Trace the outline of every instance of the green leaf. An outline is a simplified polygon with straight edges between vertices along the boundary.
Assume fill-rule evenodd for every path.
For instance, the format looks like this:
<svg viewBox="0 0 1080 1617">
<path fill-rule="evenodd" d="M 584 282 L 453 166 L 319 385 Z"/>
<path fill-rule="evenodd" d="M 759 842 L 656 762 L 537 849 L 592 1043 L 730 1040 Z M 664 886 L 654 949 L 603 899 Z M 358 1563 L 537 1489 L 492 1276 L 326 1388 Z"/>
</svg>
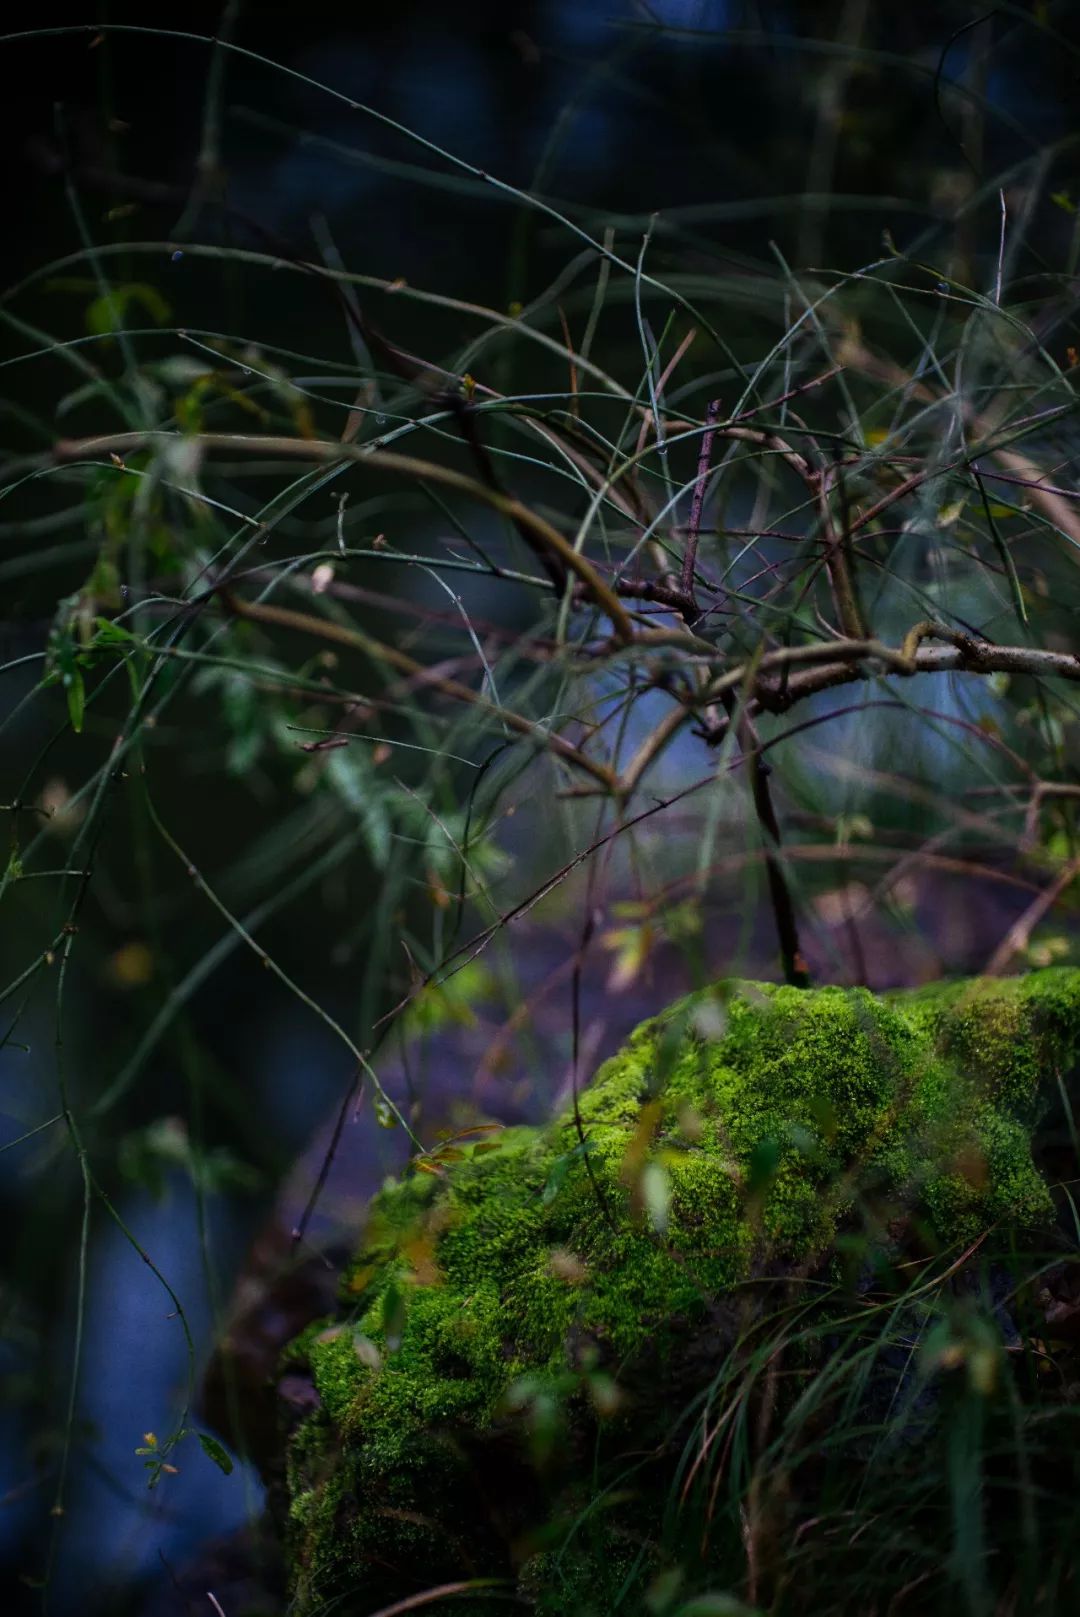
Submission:
<svg viewBox="0 0 1080 1617">
<path fill-rule="evenodd" d="M 230 1475 L 234 1468 L 234 1462 L 224 1446 L 213 1436 L 204 1432 L 198 1432 L 198 1438 L 203 1450 L 218 1468 L 226 1475 Z"/>
<path fill-rule="evenodd" d="M 555 1159 L 541 1196 L 542 1204 L 546 1206 L 553 1202 L 563 1185 L 571 1168 L 577 1159 L 584 1156 L 590 1144 L 586 1141 L 577 1143 L 569 1152 Z"/>
<path fill-rule="evenodd" d="M 135 644 L 138 638 L 122 626 L 108 619 L 99 616 L 94 619 L 95 635 L 95 644 L 101 645 L 120 644 Z"/>
<path fill-rule="evenodd" d="M 750 1197 L 761 1196 L 766 1192 L 775 1176 L 780 1160 L 780 1145 L 776 1139 L 766 1138 L 758 1143 L 751 1154 L 749 1166 L 747 1186 Z"/>
<path fill-rule="evenodd" d="M 109 555 L 101 554 L 97 559 L 90 576 L 82 592 L 84 597 L 92 597 L 94 601 L 113 607 L 119 607 L 122 601 L 119 572 L 115 562 Z"/>
<path fill-rule="evenodd" d="M 813 1096 L 808 1102 L 808 1110 L 825 1141 L 831 1145 L 835 1140 L 839 1126 L 839 1122 L 834 1105 L 827 1095 Z"/>
<path fill-rule="evenodd" d="M 75 733 L 81 733 L 85 710 L 85 686 L 81 670 L 74 665 L 70 671 L 62 676 L 62 683 L 65 689 L 70 720 Z"/>
<path fill-rule="evenodd" d="M 406 1312 L 406 1298 L 395 1280 L 391 1280 L 383 1295 L 382 1303 L 383 1329 L 388 1350 L 393 1354 L 400 1347 L 404 1331 Z"/>
<path fill-rule="evenodd" d="M 154 322 L 160 325 L 168 320 L 170 313 L 169 305 L 157 289 L 146 283 L 126 283 L 115 287 L 91 303 L 87 312 L 87 327 L 90 332 L 97 335 L 109 335 L 123 329 L 128 309 L 133 304 L 139 304 Z"/>
<path fill-rule="evenodd" d="M 572 1160 L 571 1155 L 565 1155 L 555 1160 L 542 1192 L 541 1201 L 544 1206 L 550 1205 L 558 1194 L 567 1176 Z"/>
<path fill-rule="evenodd" d="M 376 869 L 383 869 L 389 856 L 391 843 L 391 826 L 385 799 L 385 788 L 368 761 L 365 748 L 350 747 L 336 750 L 327 758 L 324 777 L 327 783 L 356 815 L 363 828 L 366 847 Z"/>
<path fill-rule="evenodd" d="M 689 1008 L 683 1008 L 663 1023 L 656 1050 L 654 1069 L 649 1085 L 649 1094 L 658 1094 L 663 1090 L 679 1059 L 685 1050 L 690 1016 Z"/>
<path fill-rule="evenodd" d="M 488 968 L 482 961 L 470 961 L 441 983 L 428 983 L 417 993 L 407 1012 L 406 1025 L 410 1034 L 428 1036 L 448 1026 L 474 1027 L 477 1022 L 475 1007 L 496 997 L 499 986 Z"/>
<path fill-rule="evenodd" d="M 662 1234 L 667 1230 L 670 1195 L 670 1184 L 669 1175 L 661 1163 L 651 1160 L 644 1167 L 641 1177 L 641 1193 L 651 1226 L 658 1234 Z"/>
<path fill-rule="evenodd" d="M 645 1598 L 647 1610 L 658 1617 L 669 1610 L 685 1578 L 682 1567 L 672 1567 L 658 1575 L 651 1584 Z"/>
</svg>

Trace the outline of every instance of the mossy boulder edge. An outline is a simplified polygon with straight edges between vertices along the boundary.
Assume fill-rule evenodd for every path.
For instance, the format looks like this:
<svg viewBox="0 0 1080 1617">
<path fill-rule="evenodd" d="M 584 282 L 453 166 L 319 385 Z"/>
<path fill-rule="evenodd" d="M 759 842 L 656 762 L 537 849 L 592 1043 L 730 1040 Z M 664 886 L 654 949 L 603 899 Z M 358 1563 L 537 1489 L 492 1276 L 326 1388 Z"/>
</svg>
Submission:
<svg viewBox="0 0 1080 1617">
<path fill-rule="evenodd" d="M 862 989 L 799 989 L 730 981 L 689 997 L 641 1025 L 563 1115 L 546 1127 L 484 1134 L 387 1186 L 374 1200 L 360 1249 L 342 1284 L 340 1317 L 314 1325 L 287 1353 L 285 1373 L 310 1375 L 319 1403 L 290 1433 L 286 1463 L 287 1527 L 299 1612 L 341 1599 L 340 1611 L 363 1613 L 429 1585 L 493 1575 L 540 1609 L 601 1611 L 638 1562 L 649 1570 L 639 1531 L 615 1520 L 608 1553 L 585 1560 L 586 1604 L 545 1604 L 543 1565 L 572 1498 L 584 1509 L 601 1448 L 658 1452 L 658 1435 L 691 1405 L 762 1301 L 766 1282 L 850 1289 L 866 1266 L 957 1253 L 991 1235 L 1012 1244 L 1047 1240 L 1056 1207 L 1038 1152 L 1039 1132 L 1060 1108 L 1080 1050 L 1080 970 L 1055 968 L 1005 980 L 972 979 L 881 997 Z M 499 1610 L 478 1595 L 455 1610 Z M 536 1522 L 556 1523 L 546 1540 Z"/>
</svg>

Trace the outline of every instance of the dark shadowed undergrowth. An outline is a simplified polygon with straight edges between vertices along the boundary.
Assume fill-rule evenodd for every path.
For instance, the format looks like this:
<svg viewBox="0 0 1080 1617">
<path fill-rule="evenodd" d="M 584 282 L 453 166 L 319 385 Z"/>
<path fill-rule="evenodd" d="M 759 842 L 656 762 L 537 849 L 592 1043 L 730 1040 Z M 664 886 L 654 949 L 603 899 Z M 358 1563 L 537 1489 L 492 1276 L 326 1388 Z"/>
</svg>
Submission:
<svg viewBox="0 0 1080 1617">
<path fill-rule="evenodd" d="M 59 115 L 54 180 L 72 245 L 0 294 L 5 396 L 0 575 L 5 601 L 2 1196 L 13 1229 L 1 1290 L 14 1498 L 26 1519 L 18 1598 L 71 1601 L 84 1562 L 68 1547 L 100 1472 L 136 1512 L 100 1609 L 136 1610 L 142 1529 L 239 1460 L 260 1462 L 303 1611 L 525 1610 L 680 1617 L 942 1611 L 1000 1617 L 1076 1609 L 1077 1165 L 1071 1055 L 981 1045 L 959 975 L 1007 998 L 1075 966 L 1079 524 L 1076 138 L 1036 139 L 994 90 L 997 65 L 1079 59 L 1053 7 L 967 10 L 894 50 L 873 7 L 843 6 L 771 55 L 753 28 L 729 42 L 778 100 L 820 54 L 804 139 L 762 132 L 761 161 L 793 176 L 796 203 L 627 210 L 561 194 L 560 124 L 535 175 L 514 184 L 346 94 L 242 45 L 231 4 L 216 41 L 155 27 L 59 32 L 49 48 L 198 53 L 204 108 L 194 185 L 101 174 Z M 1042 1098 L 1034 1172 L 1021 1111 L 943 1178 L 915 1224 L 897 1163 L 827 1217 L 836 1174 L 872 1157 L 843 1093 L 790 1094 L 733 1145 L 726 1182 L 754 1261 L 694 1277 L 674 1241 L 639 1314 L 542 1321 L 542 1301 L 590 1290 L 561 1215 L 595 1219 L 594 1261 L 613 1275 L 664 1248 L 670 1221 L 717 1213 L 717 1184 L 692 1187 L 694 1106 L 668 1117 L 638 1072 L 611 1140 L 589 1075 L 645 1016 L 668 1011 L 649 1068 L 666 1082 L 684 1038 L 727 1038 L 728 1005 L 709 985 L 748 975 L 803 991 L 924 988 L 921 1016 L 950 1030 L 930 1111 L 947 1133 L 998 1060 Z M 348 1572 L 356 1505 L 315 1523 L 340 1555 L 326 1590 L 308 1575 L 295 1498 L 322 1498 L 335 1457 L 303 1435 L 352 1414 L 356 1379 L 424 1367 L 483 1303 L 491 1354 L 441 1378 L 521 1439 L 527 1466 L 493 1442 L 480 1503 L 430 1433 L 449 1412 L 416 1399 L 384 1435 L 385 1509 L 427 1542 L 403 1457 L 429 1441 L 432 1498 L 459 1517 L 422 1588 L 392 1557 L 365 1593 Z M 256 130 L 334 163 L 369 165 L 413 223 L 499 219 L 469 288 L 395 274 L 314 196 L 297 232 L 235 200 L 225 178 Z M 471 1175 L 507 1214 L 508 1244 L 477 1302 L 440 1283 L 430 1212 L 467 1193 Z M 115 1250 L 157 1288 L 144 1356 L 171 1364 L 143 1410 L 127 1393 L 95 1277 Z M 646 47 L 682 63 L 716 45 L 639 7 L 594 80 L 652 94 Z M 692 1352 L 635 1448 L 622 1370 L 669 1327 Z M 866 167 L 860 200 L 842 189 L 843 139 L 878 140 L 873 102 L 893 97 L 938 134 Z M 374 1217 L 419 1216 L 402 1276 L 385 1264 L 406 1236 L 346 1270 L 346 1312 L 329 1323 L 337 1260 L 357 1246 L 365 1199 L 395 1170 Z M 333 134 L 232 105 L 235 74 L 333 111 Z M 817 1231 L 808 1248 L 761 1224 L 780 1183 Z M 289 1609 L 270 1578 L 237 1591 L 225 1614 Z M 544 1229 L 540 1261 L 510 1215 L 521 1196 Z M 288 1451 L 270 1385 L 279 1378 L 296 1403 Z M 250 1467 L 229 1477 L 258 1521 L 262 1487 Z M 86 1366 L 113 1389 L 106 1418 Z M 714 1335 L 692 1320 L 705 1286 Z M 972 48 L 954 73 L 954 28 Z M 233 1296 L 243 1245 L 257 1254 Z"/>
</svg>

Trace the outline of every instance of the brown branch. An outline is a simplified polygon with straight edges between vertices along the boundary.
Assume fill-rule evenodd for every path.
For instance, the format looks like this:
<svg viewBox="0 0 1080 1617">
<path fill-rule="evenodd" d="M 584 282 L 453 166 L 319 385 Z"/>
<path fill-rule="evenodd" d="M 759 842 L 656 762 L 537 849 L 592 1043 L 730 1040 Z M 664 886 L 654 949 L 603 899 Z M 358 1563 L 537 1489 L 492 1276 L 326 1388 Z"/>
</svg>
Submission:
<svg viewBox="0 0 1080 1617">
<path fill-rule="evenodd" d="M 987 443 L 970 458 L 990 455 L 1010 473 L 1026 484 L 1032 504 L 1040 508 L 1044 517 L 1080 547 L 1080 516 L 1069 506 L 1067 493 L 1042 484 L 1042 470 L 1025 453 L 1008 445 L 993 446 Z M 845 364 L 911 395 L 922 403 L 937 404 L 946 402 L 948 395 L 918 380 L 900 366 L 875 356 L 853 335 L 846 333 L 842 345 L 842 357 Z M 863 526 L 930 477 L 937 476 L 946 468 L 937 467 L 925 469 L 913 475 L 856 519 L 851 531 Z M 1000 407 L 993 406 L 979 413 L 966 412 L 971 433 L 984 440 L 991 439 L 1000 426 Z"/>
<path fill-rule="evenodd" d="M 904 675 L 955 671 L 985 674 L 1002 672 L 1080 681 L 1080 655 L 1025 647 L 997 645 L 927 620 L 910 630 L 899 650 L 877 640 L 853 639 L 776 649 L 729 670 L 710 684 L 709 697 L 715 700 L 725 691 L 747 683 L 759 710 L 781 712 L 814 692 L 866 677 L 862 664 L 869 659 L 885 663 L 887 671 Z M 779 668 L 785 670 L 785 680 L 777 685 L 763 681 L 761 676 Z M 927 647 L 920 642 L 931 637 L 950 642 L 944 647 Z M 802 673 L 787 675 L 789 667 L 810 664 Z"/>
<path fill-rule="evenodd" d="M 720 400 L 713 400 L 708 405 L 705 417 L 705 430 L 701 442 L 682 570 L 682 593 L 690 605 L 689 628 L 693 628 L 699 616 L 694 595 L 694 584 L 700 527 L 713 444 L 720 407 Z"/>
<path fill-rule="evenodd" d="M 1039 818 L 1043 802 L 1048 798 L 1080 799 L 1080 785 L 1061 782 L 1039 781 L 1034 788 L 1025 816 L 1021 847 L 1028 848 L 1034 846 L 1038 832 Z"/>
<path fill-rule="evenodd" d="M 537 741 L 565 762 L 587 773 L 610 792 L 616 790 L 616 777 L 611 769 L 591 758 L 555 732 L 546 729 L 513 710 L 500 707 L 459 681 L 439 675 L 403 652 L 356 630 L 327 619 L 263 602 L 248 602 L 222 589 L 217 591 L 226 609 L 237 617 L 271 626 L 297 631 L 359 651 L 458 701 L 464 701 L 486 712 L 518 733 Z"/>
<path fill-rule="evenodd" d="M 580 579 L 593 599 L 611 619 L 619 638 L 627 643 L 634 638 L 633 626 L 616 594 L 582 555 L 549 523 L 522 502 L 487 486 L 481 481 L 443 465 L 389 451 L 344 444 L 339 441 L 268 435 L 220 434 L 183 435 L 163 432 L 128 432 L 81 439 L 57 441 L 48 459 L 57 464 L 68 464 L 101 456 L 132 454 L 161 442 L 193 445 L 204 451 L 222 451 L 308 460 L 323 464 L 352 463 L 420 478 L 452 488 L 484 502 L 532 532 L 538 542 Z"/>
<path fill-rule="evenodd" d="M 844 525 L 838 530 L 833 522 L 829 498 L 829 483 L 826 473 L 824 469 L 816 474 L 822 535 L 825 543 L 825 564 L 833 590 L 840 625 L 844 633 L 854 638 L 867 634 L 855 587 L 851 553 L 851 529 L 850 516 L 846 519 Z"/>
<path fill-rule="evenodd" d="M 776 924 L 785 980 L 792 986 L 808 987 L 810 979 L 801 950 L 794 902 L 780 856 L 782 845 L 781 834 L 769 784 L 770 768 L 764 757 L 752 722 L 734 692 L 725 692 L 723 700 L 729 727 L 734 726 L 740 750 L 749 769 L 752 800 L 763 835 L 763 851 L 771 903 Z"/>
<path fill-rule="evenodd" d="M 746 427 L 736 424 L 717 426 L 717 435 L 735 441 L 749 442 L 769 451 L 785 461 L 804 483 L 812 486 L 816 476 L 806 457 L 778 435 L 763 429 Z"/>
<path fill-rule="evenodd" d="M 809 980 L 800 946 L 794 903 L 780 856 L 782 838 L 769 784 L 769 765 L 765 762 L 754 727 L 744 703 L 730 690 L 722 698 L 729 726 L 734 725 L 739 747 L 749 766 L 752 801 L 763 836 L 763 847 L 770 897 L 777 929 L 784 980 L 794 986 L 807 987 Z M 703 505 L 720 405 L 715 399 L 707 407 L 693 494 L 681 578 L 681 592 L 686 603 L 680 608 L 691 637 L 700 616 L 695 595 L 695 573 Z"/>
<path fill-rule="evenodd" d="M 474 461 L 482 483 L 503 500 L 508 498 L 499 480 L 494 463 L 480 434 L 474 407 L 469 399 L 461 397 L 452 387 L 442 395 L 442 400 L 453 416 Z M 565 595 L 568 579 L 567 565 L 562 555 L 548 544 L 540 541 L 530 525 L 517 513 L 512 518 L 518 535 L 542 566 L 558 596 Z"/>
<path fill-rule="evenodd" d="M 824 554 L 823 560 L 832 588 L 840 629 L 851 638 L 866 634 L 854 587 L 847 549 L 855 524 L 850 524 L 847 532 L 838 532 L 833 521 L 825 472 L 812 466 L 808 458 L 776 433 L 732 424 L 716 427 L 718 435 L 732 440 L 750 442 L 778 455 L 802 481 L 818 511 Z M 806 589 L 811 584 L 817 572 L 816 565 L 808 574 Z"/>
<path fill-rule="evenodd" d="M 668 607 L 684 616 L 694 611 L 694 604 L 681 590 L 663 582 L 643 579 L 620 579 L 614 586 L 618 596 L 627 599 L 640 599 Z"/>
<path fill-rule="evenodd" d="M 1003 972 L 1017 952 L 1027 947 L 1032 931 L 1055 904 L 1065 890 L 1080 874 L 1080 856 L 1076 856 L 1063 867 L 1053 882 L 1038 895 L 1008 931 L 985 968 L 984 976 L 998 976 Z"/>
<path fill-rule="evenodd" d="M 893 654 L 889 671 L 907 674 L 948 672 L 1029 674 L 1035 677 L 1057 677 L 1080 683 L 1080 659 L 1078 655 L 972 641 L 970 651 L 957 646 L 919 647 L 909 667 L 897 666 L 899 659 Z M 859 648 L 847 661 L 836 660 L 791 676 L 785 688 L 765 686 L 759 681 L 753 691 L 760 709 L 773 712 L 784 712 L 796 702 L 820 691 L 864 678 L 866 674 L 861 665 L 868 653 Z"/>
<path fill-rule="evenodd" d="M 818 692 L 868 678 L 867 661 L 885 665 L 881 673 L 910 677 L 919 673 L 962 672 L 983 675 L 998 672 L 1080 681 L 1080 655 L 1017 646 L 1001 646 L 969 637 L 942 625 L 923 623 L 911 631 L 905 642 L 917 637 L 911 654 L 875 640 L 856 639 L 777 649 L 738 665 L 711 681 L 702 696 L 700 706 L 723 700 L 724 693 L 744 689 L 748 716 L 753 719 L 763 712 L 781 713 Z M 633 792 L 652 763 L 689 716 L 692 707 L 685 701 L 664 717 L 640 746 L 619 780 L 619 791 L 624 797 Z M 710 726 L 705 735 L 711 744 L 718 744 L 728 731 L 728 719 Z M 931 635 L 954 642 L 943 646 L 926 646 L 920 642 Z M 783 677 L 771 682 L 766 676 L 777 671 Z"/>
</svg>

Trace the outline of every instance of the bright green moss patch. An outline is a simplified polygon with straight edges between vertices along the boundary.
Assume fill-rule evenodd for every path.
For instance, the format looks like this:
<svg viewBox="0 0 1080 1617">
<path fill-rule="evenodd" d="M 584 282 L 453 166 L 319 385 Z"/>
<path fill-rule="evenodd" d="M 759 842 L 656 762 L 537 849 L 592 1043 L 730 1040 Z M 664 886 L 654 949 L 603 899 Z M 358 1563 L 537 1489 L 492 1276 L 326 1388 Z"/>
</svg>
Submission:
<svg viewBox="0 0 1080 1617">
<path fill-rule="evenodd" d="M 605 1454 L 631 1433 L 653 1464 L 693 1398 L 762 1309 L 767 1288 L 835 1278 L 838 1246 L 867 1262 L 947 1254 L 997 1229 L 1020 1241 L 1053 1224 L 1053 1199 L 1032 1158 L 1032 1132 L 1075 1066 L 1080 1035 L 1080 972 L 1057 968 L 1014 980 L 955 983 L 882 999 L 862 990 L 805 990 L 736 983 L 687 999 L 641 1027 L 580 1097 L 580 1126 L 568 1115 L 542 1130 L 510 1130 L 465 1153 L 438 1178 L 416 1173 L 377 1196 L 356 1261 L 343 1279 L 341 1317 L 307 1332 L 290 1357 L 309 1366 L 322 1403 L 291 1443 L 291 1535 L 301 1609 L 347 1588 L 356 1613 L 444 1579 L 516 1573 L 553 1552 L 536 1537 L 538 1520 L 556 1534 L 567 1497 Z M 643 1533 L 631 1510 L 617 1532 Z M 620 1543 L 617 1562 L 635 1560 Z"/>
</svg>

